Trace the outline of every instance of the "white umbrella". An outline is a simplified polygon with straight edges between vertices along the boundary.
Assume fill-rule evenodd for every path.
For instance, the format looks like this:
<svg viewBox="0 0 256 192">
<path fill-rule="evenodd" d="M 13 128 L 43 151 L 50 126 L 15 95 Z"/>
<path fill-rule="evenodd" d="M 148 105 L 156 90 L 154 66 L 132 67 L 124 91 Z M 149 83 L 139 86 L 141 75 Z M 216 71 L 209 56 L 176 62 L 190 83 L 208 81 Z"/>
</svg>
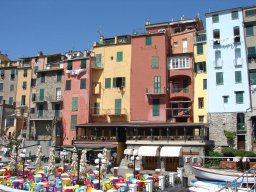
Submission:
<svg viewBox="0 0 256 192">
<path fill-rule="evenodd" d="M 75 146 L 73 149 L 72 160 L 71 167 L 71 171 L 75 173 L 77 170 L 78 164 L 77 166 L 78 162 L 77 164 L 78 159 L 76 151 L 76 150 Z"/>
<path fill-rule="evenodd" d="M 42 150 L 42 146 L 39 145 L 37 149 L 36 156 L 37 157 L 35 163 L 35 167 L 37 171 L 40 169 L 41 164 Z"/>
<path fill-rule="evenodd" d="M 83 180 L 84 179 L 87 172 L 87 168 L 86 165 L 87 159 L 86 155 L 87 151 L 86 150 L 82 150 L 82 152 L 80 162 L 80 172 L 82 176 Z"/>
<path fill-rule="evenodd" d="M 105 173 L 105 172 L 107 169 L 107 162 L 108 164 L 107 159 L 107 151 L 108 151 L 105 147 L 103 150 L 102 156 L 101 160 L 102 159 L 104 163 L 102 163 L 101 168 L 101 173 Z"/>
<path fill-rule="evenodd" d="M 55 149 L 56 148 L 52 147 L 51 146 L 50 151 L 48 163 L 48 167 L 47 171 L 48 175 L 54 174 L 52 173 L 54 172 L 56 168 L 55 163 Z"/>
<path fill-rule="evenodd" d="M 11 170 L 14 170 L 15 169 L 16 159 L 16 154 L 17 156 L 16 151 L 16 146 L 14 145 L 12 146 L 11 159 L 9 165 Z"/>
</svg>

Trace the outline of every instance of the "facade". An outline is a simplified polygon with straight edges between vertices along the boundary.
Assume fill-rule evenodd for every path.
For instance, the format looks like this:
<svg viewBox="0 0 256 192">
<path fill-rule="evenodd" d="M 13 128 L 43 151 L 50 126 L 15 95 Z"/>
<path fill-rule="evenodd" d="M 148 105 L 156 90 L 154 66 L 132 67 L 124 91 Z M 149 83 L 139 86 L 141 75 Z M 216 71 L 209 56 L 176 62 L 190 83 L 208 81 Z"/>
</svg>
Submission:
<svg viewBox="0 0 256 192">
<path fill-rule="evenodd" d="M 75 126 L 80 124 L 84 124 L 88 123 L 89 115 L 89 101 L 90 79 L 90 57 L 86 57 L 83 53 L 79 52 L 69 52 L 65 54 L 67 58 L 63 64 L 63 73 L 62 94 L 63 100 L 62 119 L 63 133 L 62 135 L 63 145 L 72 145 L 74 140 L 76 139 L 76 131 Z"/>
<path fill-rule="evenodd" d="M 242 8 L 231 9 L 222 11 L 207 13 L 206 16 L 207 46 L 207 69 L 208 79 L 212 80 L 207 82 L 208 91 L 208 121 L 210 128 L 210 139 L 215 140 L 215 147 L 227 146 L 228 144 L 224 135 L 224 130 L 232 131 L 238 133 L 234 145 L 239 149 L 246 150 L 250 150 L 251 134 L 245 122 L 245 114 L 250 108 L 250 101 L 247 64 L 243 26 L 243 19 Z"/>
<path fill-rule="evenodd" d="M 255 141 L 256 133 L 256 82 L 256 43 L 255 45 L 256 39 L 256 6 L 251 6 L 253 7 L 247 7 L 243 8 L 244 33 L 245 37 L 245 42 L 247 54 L 247 57 L 243 60 L 247 60 L 248 64 L 250 89 L 251 107 L 250 105 L 251 109 L 248 112 L 245 119 L 246 119 L 245 122 L 247 122 L 247 127 L 251 127 L 247 130 L 252 130 L 253 134 L 252 141 L 252 145 L 254 152 L 256 149 L 256 139 Z"/>
<path fill-rule="evenodd" d="M 13 114 L 14 114 L 15 110 L 15 104 L 11 105 L 5 103 L 5 101 L 4 99 L 1 105 L 0 103 L 0 132 L 1 138 L 14 138 L 16 137 L 18 133 L 15 130 L 15 118 Z"/>
<path fill-rule="evenodd" d="M 207 52 L 206 48 L 206 35 L 205 31 L 198 31 L 200 32 L 196 32 L 194 40 L 194 95 L 193 116 L 193 122 L 196 123 L 207 123 L 207 73 L 206 68 L 207 70 L 206 61 L 206 56 Z"/>
</svg>

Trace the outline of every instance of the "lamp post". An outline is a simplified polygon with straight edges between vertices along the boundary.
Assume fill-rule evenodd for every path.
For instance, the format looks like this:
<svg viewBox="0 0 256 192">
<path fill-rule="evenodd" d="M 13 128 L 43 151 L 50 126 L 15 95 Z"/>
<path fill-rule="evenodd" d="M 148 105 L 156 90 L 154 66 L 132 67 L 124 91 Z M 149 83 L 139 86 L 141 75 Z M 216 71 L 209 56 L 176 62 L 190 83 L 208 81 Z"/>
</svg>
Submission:
<svg viewBox="0 0 256 192">
<path fill-rule="evenodd" d="M 131 156 L 131 160 L 133 161 L 133 169 L 134 179 L 136 174 L 135 172 L 136 170 L 135 171 L 136 159 L 137 161 L 141 159 L 140 158 L 138 155 L 138 150 L 135 149 L 133 152 L 133 156 Z"/>
<path fill-rule="evenodd" d="M 98 159 L 95 159 L 95 163 L 99 165 L 99 190 L 100 188 L 100 172 L 102 164 L 106 163 L 106 159 L 104 159 L 102 154 L 100 152 L 98 155 Z"/>
</svg>

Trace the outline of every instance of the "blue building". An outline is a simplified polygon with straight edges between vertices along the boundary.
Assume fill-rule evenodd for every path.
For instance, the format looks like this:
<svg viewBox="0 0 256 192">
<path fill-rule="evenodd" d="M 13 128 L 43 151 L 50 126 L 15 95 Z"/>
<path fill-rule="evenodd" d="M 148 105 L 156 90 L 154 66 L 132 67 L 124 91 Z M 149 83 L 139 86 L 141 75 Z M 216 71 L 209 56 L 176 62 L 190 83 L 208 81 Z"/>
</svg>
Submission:
<svg viewBox="0 0 256 192">
<path fill-rule="evenodd" d="M 251 145 L 250 140 L 251 133 L 247 124 L 246 114 L 250 108 L 250 98 L 248 76 L 247 56 L 245 45 L 243 22 L 243 13 L 242 7 L 214 12 L 206 13 L 207 48 L 207 66 L 208 80 L 207 84 L 208 90 L 208 118 L 210 135 L 210 139 L 215 140 L 215 146 L 221 147 L 231 145 L 239 149 L 245 150 L 249 150 Z M 224 130 L 236 132 L 236 138 L 234 143 L 227 143 L 227 140 L 224 134 Z"/>
</svg>

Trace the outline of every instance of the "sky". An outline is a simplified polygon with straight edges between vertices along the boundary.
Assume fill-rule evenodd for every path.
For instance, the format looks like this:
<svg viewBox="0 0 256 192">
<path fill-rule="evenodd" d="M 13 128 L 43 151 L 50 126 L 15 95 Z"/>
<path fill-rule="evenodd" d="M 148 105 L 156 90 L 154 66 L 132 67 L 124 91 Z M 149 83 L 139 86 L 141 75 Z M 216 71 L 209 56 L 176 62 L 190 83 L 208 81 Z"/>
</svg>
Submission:
<svg viewBox="0 0 256 192">
<path fill-rule="evenodd" d="M 83 51 L 87 49 L 91 49 L 93 42 L 98 41 L 101 33 L 106 38 L 124 34 L 131 34 L 135 31 L 144 31 L 145 20 L 149 19 L 151 23 L 156 23 L 169 21 L 178 19 L 183 15 L 189 19 L 195 18 L 199 13 L 204 22 L 205 19 L 204 14 L 210 11 L 214 11 L 244 6 L 256 5 L 256 0 L 0 0 L 0 52 L 7 54 L 12 61 L 22 57 L 26 57 L 35 56 L 38 51 L 42 51 L 46 54 L 55 53 L 63 53 L 72 50 L 78 50 Z"/>
</svg>

